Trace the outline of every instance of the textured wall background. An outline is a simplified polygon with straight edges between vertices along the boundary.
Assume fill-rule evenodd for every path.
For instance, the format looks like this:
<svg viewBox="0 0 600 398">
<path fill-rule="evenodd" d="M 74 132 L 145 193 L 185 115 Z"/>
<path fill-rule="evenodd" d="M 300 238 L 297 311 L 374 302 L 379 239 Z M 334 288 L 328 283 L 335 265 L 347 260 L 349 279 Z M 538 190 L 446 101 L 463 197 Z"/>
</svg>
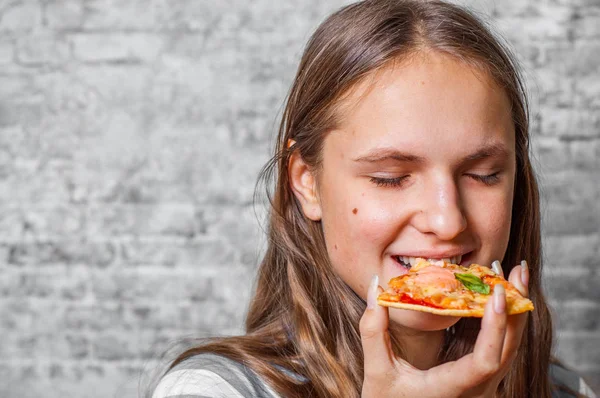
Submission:
<svg viewBox="0 0 600 398">
<path fill-rule="evenodd" d="M 251 279 L 263 241 L 251 202 L 256 175 L 267 158 L 277 118 L 306 39 L 323 17 L 348 1 L 136 0 L 1 0 L 0 5 L 0 397 L 135 397 L 140 370 L 151 368 L 168 342 L 181 336 L 240 332 Z M 558 354 L 600 388 L 600 69 L 600 0 L 593 0 L 464 1 L 490 16 L 521 56 L 532 94 L 534 146 L 544 191 L 547 291 L 556 309 L 559 340 Z"/>
</svg>

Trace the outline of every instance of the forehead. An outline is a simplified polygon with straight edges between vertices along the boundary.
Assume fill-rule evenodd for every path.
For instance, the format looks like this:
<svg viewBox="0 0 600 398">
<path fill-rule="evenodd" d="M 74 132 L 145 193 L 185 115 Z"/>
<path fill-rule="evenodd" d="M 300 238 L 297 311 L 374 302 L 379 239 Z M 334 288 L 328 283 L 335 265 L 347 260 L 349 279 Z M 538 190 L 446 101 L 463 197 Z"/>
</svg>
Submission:
<svg viewBox="0 0 600 398">
<path fill-rule="evenodd" d="M 420 144 L 438 146 L 460 140 L 466 145 L 479 145 L 483 142 L 502 140 L 509 147 L 514 146 L 514 130 L 509 99 L 504 89 L 500 87 L 484 72 L 447 55 L 436 53 L 419 54 L 406 62 L 391 65 L 367 76 L 341 101 L 339 129 L 330 134 L 332 139 L 346 141 L 350 146 L 375 145 L 381 144 L 408 147 Z"/>
</svg>

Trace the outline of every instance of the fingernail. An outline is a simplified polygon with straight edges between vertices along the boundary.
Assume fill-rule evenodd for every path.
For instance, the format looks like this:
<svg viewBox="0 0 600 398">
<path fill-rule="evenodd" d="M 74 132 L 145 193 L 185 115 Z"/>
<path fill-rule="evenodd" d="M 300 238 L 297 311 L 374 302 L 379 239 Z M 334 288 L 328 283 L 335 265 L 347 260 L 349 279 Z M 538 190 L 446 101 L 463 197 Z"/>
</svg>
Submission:
<svg viewBox="0 0 600 398">
<path fill-rule="evenodd" d="M 521 280 L 524 286 L 528 286 L 529 278 L 529 270 L 528 266 L 527 261 L 523 260 L 521 262 Z"/>
<path fill-rule="evenodd" d="M 503 275 L 503 273 L 500 262 L 497 260 L 493 262 L 492 263 L 492 270 L 498 275 Z"/>
<path fill-rule="evenodd" d="M 373 309 L 376 307 L 377 303 L 377 297 L 378 279 L 379 279 L 377 274 L 375 274 L 372 278 L 369 287 L 367 297 L 367 309 Z"/>
<path fill-rule="evenodd" d="M 504 286 L 501 284 L 496 284 L 494 287 L 494 308 L 495 312 L 499 314 L 503 314 L 505 311 L 506 306 L 505 291 Z"/>
</svg>

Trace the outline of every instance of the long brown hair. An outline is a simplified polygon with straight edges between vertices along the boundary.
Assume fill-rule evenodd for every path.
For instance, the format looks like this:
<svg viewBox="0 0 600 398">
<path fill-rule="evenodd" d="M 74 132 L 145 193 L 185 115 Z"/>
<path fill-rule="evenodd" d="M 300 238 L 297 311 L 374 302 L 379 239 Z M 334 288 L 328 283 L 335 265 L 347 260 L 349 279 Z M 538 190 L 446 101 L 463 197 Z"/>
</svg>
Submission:
<svg viewBox="0 0 600 398">
<path fill-rule="evenodd" d="M 259 268 L 256 290 L 249 309 L 244 336 L 213 339 L 183 353 L 173 362 L 172 366 L 195 354 L 209 352 L 220 354 L 244 363 L 265 379 L 277 392 L 286 397 L 359 397 L 363 378 L 363 359 L 358 324 L 366 304 L 334 272 L 328 257 L 320 224 L 305 217 L 298 202 L 291 191 L 288 175 L 289 155 L 295 150 L 309 166 L 318 170 L 324 136 L 338 125 L 341 116 L 339 110 L 347 93 L 367 76 L 391 63 L 425 50 L 443 53 L 484 72 L 504 89 L 510 101 L 516 136 L 516 176 L 510 237 L 504 260 L 506 274 L 522 259 L 526 259 L 530 267 L 530 296 L 535 306 L 513 366 L 499 387 L 498 397 L 551 397 L 548 375 L 552 337 L 552 322 L 541 288 L 541 244 L 538 188 L 529 158 L 528 107 L 523 83 L 514 60 L 509 51 L 476 17 L 458 6 L 439 1 L 389 0 L 372 0 L 359 2 L 345 7 L 333 14 L 320 25 L 309 41 L 302 58 L 282 116 L 274 156 L 261 173 L 262 182 L 275 185 L 269 197 L 271 203 L 268 228 L 268 247 Z M 443 362 L 456 359 L 471 351 L 480 325 L 478 320 L 463 319 L 457 324 L 454 335 L 445 342 L 438 361 Z M 303 377 L 299 379 L 279 370 L 280 365 Z M 290 149 L 289 140 L 296 142 Z"/>
</svg>

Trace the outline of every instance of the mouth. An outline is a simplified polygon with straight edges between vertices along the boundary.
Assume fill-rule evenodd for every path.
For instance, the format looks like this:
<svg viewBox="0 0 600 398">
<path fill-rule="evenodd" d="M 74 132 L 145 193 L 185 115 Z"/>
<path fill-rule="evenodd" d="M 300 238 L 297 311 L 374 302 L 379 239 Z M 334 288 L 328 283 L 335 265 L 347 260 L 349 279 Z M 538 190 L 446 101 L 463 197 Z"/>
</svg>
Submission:
<svg viewBox="0 0 600 398">
<path fill-rule="evenodd" d="M 441 258 L 426 258 L 427 262 L 435 263 L 441 261 L 445 263 L 455 264 L 459 265 L 463 262 L 466 262 L 470 256 L 472 252 L 467 252 L 469 253 L 454 255 L 456 256 Z M 397 255 L 393 255 L 392 258 L 401 266 L 408 270 L 417 263 L 417 259 L 425 257 L 418 257 Z"/>
</svg>

